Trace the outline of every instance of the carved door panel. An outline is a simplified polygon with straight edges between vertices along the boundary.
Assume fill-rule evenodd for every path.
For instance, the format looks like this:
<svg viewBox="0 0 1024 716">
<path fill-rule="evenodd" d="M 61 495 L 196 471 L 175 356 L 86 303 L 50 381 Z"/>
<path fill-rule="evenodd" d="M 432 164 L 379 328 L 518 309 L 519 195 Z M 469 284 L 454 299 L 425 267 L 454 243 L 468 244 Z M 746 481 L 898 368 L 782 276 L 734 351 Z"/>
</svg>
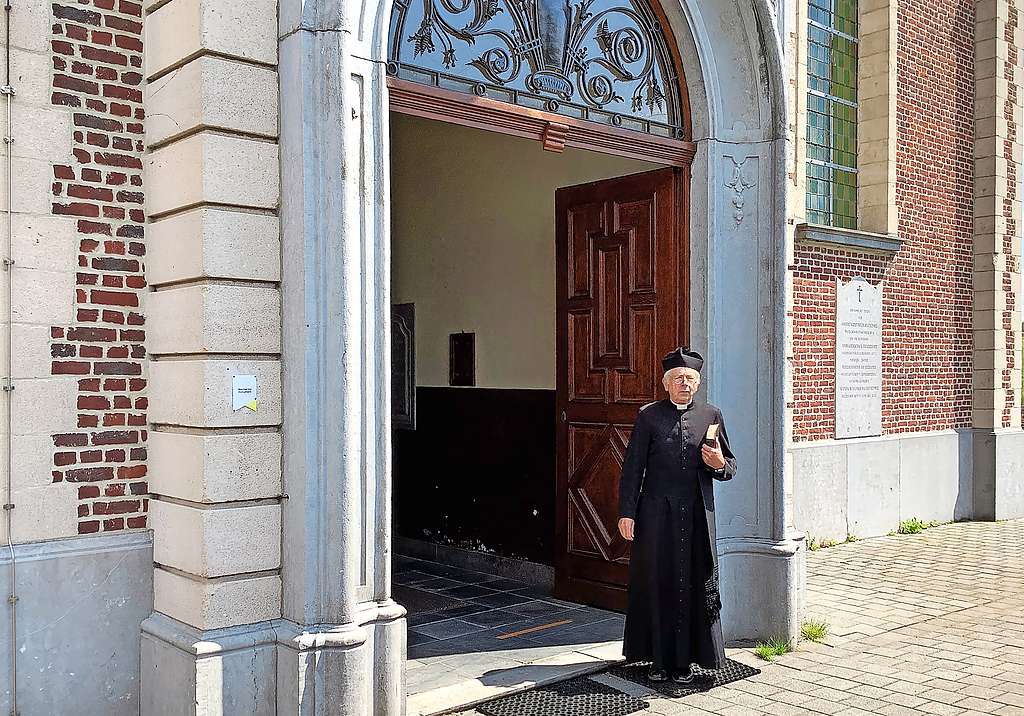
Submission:
<svg viewBox="0 0 1024 716">
<path fill-rule="evenodd" d="M 616 609 L 625 608 L 629 545 L 618 533 L 618 489 L 622 463 L 632 426 L 641 406 L 662 397 L 660 358 L 688 338 L 686 211 L 687 171 L 667 169 L 557 190 L 556 195 L 557 323 L 557 467 L 556 594 L 561 598 Z"/>
<path fill-rule="evenodd" d="M 415 429 L 416 413 L 415 342 L 415 306 L 412 302 L 392 305 L 392 363 L 391 368 L 392 390 L 392 427 L 396 429 Z"/>
</svg>

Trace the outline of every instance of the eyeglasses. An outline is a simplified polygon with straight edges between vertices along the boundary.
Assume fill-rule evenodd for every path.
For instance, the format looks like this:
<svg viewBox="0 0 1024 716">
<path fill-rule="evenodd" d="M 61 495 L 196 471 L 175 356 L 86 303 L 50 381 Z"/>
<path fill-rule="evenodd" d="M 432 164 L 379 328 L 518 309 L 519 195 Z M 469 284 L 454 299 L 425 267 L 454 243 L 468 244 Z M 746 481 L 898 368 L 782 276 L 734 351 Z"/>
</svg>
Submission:
<svg viewBox="0 0 1024 716">
<path fill-rule="evenodd" d="M 670 382 L 676 385 L 682 385 L 686 383 L 698 383 L 699 378 L 692 376 L 682 375 L 674 378 L 670 379 Z"/>
</svg>

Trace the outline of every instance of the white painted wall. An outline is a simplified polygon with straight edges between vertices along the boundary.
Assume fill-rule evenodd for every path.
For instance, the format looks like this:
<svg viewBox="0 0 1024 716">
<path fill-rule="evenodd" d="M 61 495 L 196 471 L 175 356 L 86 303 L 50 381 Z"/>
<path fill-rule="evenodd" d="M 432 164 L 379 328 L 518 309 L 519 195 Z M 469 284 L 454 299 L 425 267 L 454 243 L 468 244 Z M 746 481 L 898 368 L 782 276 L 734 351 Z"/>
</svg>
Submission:
<svg viewBox="0 0 1024 716">
<path fill-rule="evenodd" d="M 417 383 L 421 386 L 448 386 L 448 334 L 461 331 L 476 332 L 477 387 L 555 389 L 555 252 L 554 193 L 557 188 L 656 169 L 658 165 L 580 150 L 566 150 L 562 155 L 543 151 L 538 142 L 392 113 L 392 302 L 416 304 Z"/>
</svg>

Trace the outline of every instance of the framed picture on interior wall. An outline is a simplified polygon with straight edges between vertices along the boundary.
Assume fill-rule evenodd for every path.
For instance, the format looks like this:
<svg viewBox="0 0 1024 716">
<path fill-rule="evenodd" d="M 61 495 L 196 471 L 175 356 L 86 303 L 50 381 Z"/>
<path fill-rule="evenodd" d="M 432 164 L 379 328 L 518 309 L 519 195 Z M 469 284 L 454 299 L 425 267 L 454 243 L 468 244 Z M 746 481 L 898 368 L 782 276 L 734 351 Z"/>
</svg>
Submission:
<svg viewBox="0 0 1024 716">
<path fill-rule="evenodd" d="M 392 425 L 394 429 L 416 430 L 415 328 L 415 309 L 413 303 L 393 304 L 391 321 L 392 335 L 392 356 L 391 360 L 392 384 Z"/>
<path fill-rule="evenodd" d="M 471 387 L 475 385 L 475 333 L 470 332 L 450 333 L 449 370 L 449 386 Z"/>
</svg>

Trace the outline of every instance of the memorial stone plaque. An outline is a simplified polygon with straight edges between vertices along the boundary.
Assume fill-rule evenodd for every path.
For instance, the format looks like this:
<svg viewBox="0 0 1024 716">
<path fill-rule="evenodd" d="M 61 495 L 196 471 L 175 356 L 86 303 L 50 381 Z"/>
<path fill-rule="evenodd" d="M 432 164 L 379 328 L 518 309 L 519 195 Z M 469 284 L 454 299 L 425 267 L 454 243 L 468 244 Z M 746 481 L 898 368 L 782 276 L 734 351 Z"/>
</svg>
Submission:
<svg viewBox="0 0 1024 716">
<path fill-rule="evenodd" d="M 837 300 L 835 374 L 835 412 L 836 438 L 848 438 L 881 435 L 882 341 L 882 285 L 873 286 L 862 278 L 855 278 L 845 285 L 837 278 Z"/>
</svg>

